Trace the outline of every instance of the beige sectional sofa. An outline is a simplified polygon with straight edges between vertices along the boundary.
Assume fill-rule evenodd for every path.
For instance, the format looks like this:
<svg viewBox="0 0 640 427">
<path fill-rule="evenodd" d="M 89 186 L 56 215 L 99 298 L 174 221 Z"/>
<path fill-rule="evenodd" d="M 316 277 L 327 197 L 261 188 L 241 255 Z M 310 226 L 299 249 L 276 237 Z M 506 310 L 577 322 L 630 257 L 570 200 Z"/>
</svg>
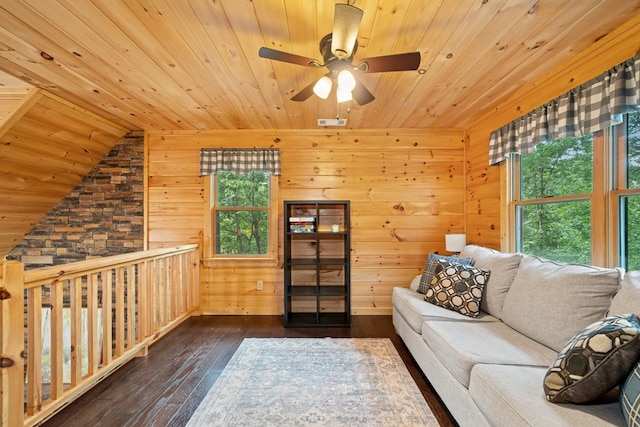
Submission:
<svg viewBox="0 0 640 427">
<path fill-rule="evenodd" d="M 423 294 L 417 292 L 418 275 L 408 288 L 398 287 L 393 290 L 393 322 L 397 332 L 426 376 L 460 426 L 593 426 L 626 425 L 615 389 L 595 401 L 584 404 L 552 403 L 547 400 L 543 386 L 548 369 L 568 341 L 587 326 L 611 314 L 640 313 L 640 295 L 637 283 L 625 283 L 623 270 L 561 264 L 527 255 L 503 253 L 469 244 L 459 258 L 473 258 L 476 266 L 491 271 L 482 297 L 480 314 L 475 318 L 426 302 Z M 634 289 L 618 293 L 621 285 Z"/>
</svg>

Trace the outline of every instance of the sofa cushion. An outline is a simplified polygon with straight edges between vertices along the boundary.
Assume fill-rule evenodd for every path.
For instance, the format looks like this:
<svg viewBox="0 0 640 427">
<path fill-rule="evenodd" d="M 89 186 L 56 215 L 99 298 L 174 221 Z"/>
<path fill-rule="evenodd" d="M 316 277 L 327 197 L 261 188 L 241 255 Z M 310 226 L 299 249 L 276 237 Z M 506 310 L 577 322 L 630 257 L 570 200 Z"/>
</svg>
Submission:
<svg viewBox="0 0 640 427">
<path fill-rule="evenodd" d="M 516 275 L 520 262 L 522 258 L 522 254 L 516 253 L 503 253 L 492 249 L 474 245 L 467 245 L 460 254 L 460 258 L 470 258 L 475 260 L 475 266 L 491 271 L 491 276 L 489 281 L 485 287 L 484 294 L 481 305 L 482 310 L 498 318 L 501 318 L 503 307 L 505 297 Z"/>
<path fill-rule="evenodd" d="M 407 288 L 395 287 L 392 293 L 392 303 L 394 308 L 405 320 L 416 333 L 420 334 L 423 322 L 428 319 L 435 320 L 441 320 L 464 321 L 470 322 L 477 321 L 497 321 L 499 320 L 485 313 L 481 313 L 475 320 L 453 311 L 442 308 L 424 301 L 424 295 L 418 293 Z"/>
<path fill-rule="evenodd" d="M 638 362 L 621 387 L 619 399 L 624 418 L 628 426 L 640 426 L 640 362 Z"/>
<path fill-rule="evenodd" d="M 410 289 L 417 292 L 418 290 L 421 277 L 421 274 L 419 274 L 414 277 L 410 283 L 409 288 Z"/>
<path fill-rule="evenodd" d="M 569 339 L 590 324 L 604 317 L 609 307 L 612 297 L 619 287 L 621 270 L 571 264 L 561 264 L 532 256 L 523 256 L 515 278 L 504 300 L 502 319 L 505 323 L 529 337 L 558 351 L 562 349 Z"/>
<path fill-rule="evenodd" d="M 480 363 L 534 365 L 548 367 L 558 353 L 524 336 L 501 322 L 460 322 L 441 320 L 428 320 L 423 323 L 422 330 L 422 336 L 426 344 L 455 378 L 465 387 L 469 387 L 469 380 L 472 368 Z"/>
<path fill-rule="evenodd" d="M 559 354 L 545 375 L 544 388 L 547 400 L 556 403 L 584 403 L 593 400 L 606 393 L 624 381 L 640 356 L 640 324 L 635 314 L 608 317 L 590 325 L 571 339 Z"/>
<path fill-rule="evenodd" d="M 608 315 L 612 315 L 629 313 L 633 313 L 640 317 L 640 271 L 630 271 L 625 273 L 619 290 L 613 298 L 611 304 Z"/>
<path fill-rule="evenodd" d="M 431 282 L 436 273 L 438 262 L 438 260 L 443 260 L 452 261 L 467 265 L 474 265 L 475 260 L 468 258 L 463 258 L 439 255 L 434 253 L 429 253 L 423 269 L 418 290 L 419 293 L 425 294 L 430 285 Z"/>
<path fill-rule="evenodd" d="M 597 404 L 582 405 L 570 404 L 556 405 L 545 400 L 541 385 L 547 368 L 540 367 L 480 364 L 472 369 L 469 391 L 474 401 L 490 423 L 496 426 L 524 427 L 539 426 L 587 426 L 592 427 L 624 425 L 624 420 L 614 393 L 605 397 Z"/>
<path fill-rule="evenodd" d="M 425 301 L 444 308 L 458 312 L 466 316 L 473 317 L 477 317 L 480 312 L 480 306 L 485 285 L 490 277 L 490 271 L 472 266 L 460 264 L 456 262 L 451 262 L 444 260 L 439 260 L 436 274 L 432 280 L 430 285 L 425 294 Z"/>
</svg>

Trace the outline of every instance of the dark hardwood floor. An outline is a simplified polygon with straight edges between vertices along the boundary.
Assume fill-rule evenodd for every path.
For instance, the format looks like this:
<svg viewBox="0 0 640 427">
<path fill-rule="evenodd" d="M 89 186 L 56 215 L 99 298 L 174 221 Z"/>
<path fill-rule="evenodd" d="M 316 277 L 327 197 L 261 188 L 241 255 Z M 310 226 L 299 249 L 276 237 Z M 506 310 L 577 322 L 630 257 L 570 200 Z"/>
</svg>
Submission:
<svg viewBox="0 0 640 427">
<path fill-rule="evenodd" d="M 203 316 L 191 318 L 150 347 L 148 356 L 132 360 L 44 424 L 45 427 L 62 426 L 184 426 L 245 337 L 387 337 L 391 339 L 439 422 L 441 426 L 455 426 L 454 422 L 417 367 L 401 340 L 395 333 L 390 316 L 352 316 L 352 328 L 284 328 L 281 316 Z"/>
</svg>

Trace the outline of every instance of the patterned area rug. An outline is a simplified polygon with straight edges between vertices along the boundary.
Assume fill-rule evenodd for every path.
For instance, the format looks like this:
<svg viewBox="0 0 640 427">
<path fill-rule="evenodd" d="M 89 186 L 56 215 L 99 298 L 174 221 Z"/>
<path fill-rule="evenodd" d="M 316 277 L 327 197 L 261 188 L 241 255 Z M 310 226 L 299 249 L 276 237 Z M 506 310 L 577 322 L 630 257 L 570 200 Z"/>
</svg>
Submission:
<svg viewBox="0 0 640 427">
<path fill-rule="evenodd" d="M 191 427 L 211 426 L 438 426 L 435 418 L 392 343 L 389 339 L 307 338 L 251 338 L 243 341 L 223 372 L 199 406 L 187 425 Z"/>
</svg>

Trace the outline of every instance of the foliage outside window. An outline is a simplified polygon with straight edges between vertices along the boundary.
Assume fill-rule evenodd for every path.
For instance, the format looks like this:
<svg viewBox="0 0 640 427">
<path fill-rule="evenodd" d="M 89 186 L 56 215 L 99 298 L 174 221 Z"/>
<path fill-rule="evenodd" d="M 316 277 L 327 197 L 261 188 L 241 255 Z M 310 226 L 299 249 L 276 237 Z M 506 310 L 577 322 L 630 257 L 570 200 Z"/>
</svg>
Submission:
<svg viewBox="0 0 640 427">
<path fill-rule="evenodd" d="M 625 122 L 617 127 L 614 133 L 617 137 L 617 157 L 621 159 L 615 174 L 614 193 L 618 197 L 617 210 L 619 242 L 618 240 L 619 265 L 629 270 L 640 270 L 640 111 L 627 116 Z"/>
<path fill-rule="evenodd" d="M 593 140 L 592 135 L 580 137 L 563 138 L 551 143 L 543 143 L 536 146 L 536 152 L 520 157 L 519 201 L 516 206 L 517 240 L 517 250 L 564 262 L 591 263 L 591 231 L 590 220 L 591 216 L 590 201 L 592 192 L 593 148 Z"/>
<path fill-rule="evenodd" d="M 214 255 L 221 256 L 264 256 L 269 254 L 270 240 L 271 174 L 260 171 L 255 171 L 242 175 L 224 171 L 219 171 L 214 175 L 212 216 L 214 236 Z"/>
<path fill-rule="evenodd" d="M 606 264 L 619 265 L 629 270 L 640 270 L 640 112 L 625 115 L 624 123 L 591 135 L 559 139 L 552 142 L 538 144 L 534 153 L 519 156 L 514 154 L 511 160 L 511 204 L 515 246 L 516 250 L 563 262 L 593 263 L 593 259 L 606 260 Z M 597 234 L 596 230 L 606 230 Z"/>
</svg>

